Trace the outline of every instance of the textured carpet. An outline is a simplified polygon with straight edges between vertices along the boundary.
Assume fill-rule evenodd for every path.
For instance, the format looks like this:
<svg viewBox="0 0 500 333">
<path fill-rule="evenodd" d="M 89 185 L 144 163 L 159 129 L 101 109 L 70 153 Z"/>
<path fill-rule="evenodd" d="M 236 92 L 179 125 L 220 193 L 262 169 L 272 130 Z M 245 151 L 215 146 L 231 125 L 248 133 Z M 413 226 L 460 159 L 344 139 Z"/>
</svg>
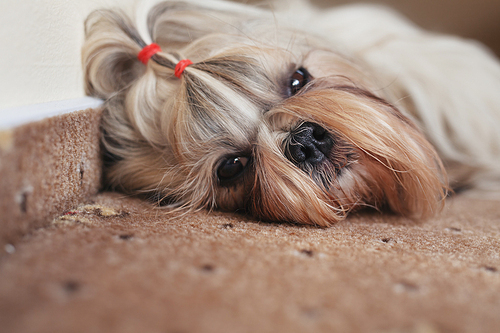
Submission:
<svg viewBox="0 0 500 333">
<path fill-rule="evenodd" d="M 283 224 L 268 224 L 232 214 L 203 212 L 172 217 L 139 200 L 127 198 L 115 193 L 103 193 L 82 205 L 57 217 L 46 227 L 31 232 L 0 258 L 0 331 L 5 332 L 322 332 L 500 332 L 500 212 L 497 202 L 477 201 L 459 197 L 449 201 L 441 217 L 418 222 L 372 212 L 357 214 L 330 228 L 324 229 Z"/>
<path fill-rule="evenodd" d="M 61 115 L 0 132 L 0 246 L 14 242 L 21 236 L 32 229 L 45 226 L 53 217 L 87 199 L 101 188 L 101 171 L 102 165 L 99 146 L 99 135 L 101 110 L 90 110 Z"/>
</svg>

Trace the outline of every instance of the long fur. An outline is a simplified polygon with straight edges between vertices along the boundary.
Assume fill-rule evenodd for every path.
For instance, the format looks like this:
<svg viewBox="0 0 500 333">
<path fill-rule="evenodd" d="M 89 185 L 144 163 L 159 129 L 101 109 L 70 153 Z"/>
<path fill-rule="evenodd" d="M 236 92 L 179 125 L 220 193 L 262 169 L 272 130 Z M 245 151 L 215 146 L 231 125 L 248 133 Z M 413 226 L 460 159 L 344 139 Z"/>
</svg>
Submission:
<svg viewBox="0 0 500 333">
<path fill-rule="evenodd" d="M 420 30 L 392 11 L 379 7 L 355 5 L 319 11 L 303 1 L 295 1 L 289 9 L 268 10 L 220 1 L 167 1 L 156 5 L 150 11 L 147 23 L 149 37 L 142 37 L 130 19 L 118 10 L 98 10 L 86 20 L 86 38 L 83 55 L 87 93 L 105 99 L 107 108 L 103 122 L 103 141 L 108 157 L 106 181 L 111 187 L 129 193 L 140 193 L 172 207 L 240 210 L 266 220 L 294 222 L 326 226 L 342 219 L 352 210 L 367 206 L 412 216 L 429 216 L 439 211 L 447 194 L 449 177 L 451 187 L 498 193 L 500 184 L 500 66 L 494 57 L 477 44 Z M 325 128 L 334 144 L 325 161 L 317 165 L 299 165 L 288 155 L 294 136 L 306 122 Z M 218 178 L 218 171 L 227 157 L 243 157 L 249 163 L 238 179 L 231 181 Z M 298 67 L 307 69 L 313 79 L 296 94 L 286 93 L 290 78 Z M 145 40 L 161 44 L 162 50 L 145 65 L 137 60 L 137 54 L 146 44 Z M 175 63 L 186 57 L 193 61 L 179 80 L 174 75 Z"/>
</svg>

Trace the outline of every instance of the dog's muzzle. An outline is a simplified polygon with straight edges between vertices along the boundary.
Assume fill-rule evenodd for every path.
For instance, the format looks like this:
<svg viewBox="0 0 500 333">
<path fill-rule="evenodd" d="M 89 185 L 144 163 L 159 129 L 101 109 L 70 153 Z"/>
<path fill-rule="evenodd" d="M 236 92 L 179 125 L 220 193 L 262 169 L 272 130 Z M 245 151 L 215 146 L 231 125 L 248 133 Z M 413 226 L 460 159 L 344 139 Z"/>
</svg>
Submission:
<svg viewBox="0 0 500 333">
<path fill-rule="evenodd" d="M 330 153 L 334 144 L 334 140 L 328 131 L 318 124 L 306 122 L 290 133 L 290 137 L 288 141 L 288 145 L 285 149 L 285 154 L 288 159 L 297 166 L 301 168 L 306 168 L 317 165 L 324 161 Z"/>
</svg>

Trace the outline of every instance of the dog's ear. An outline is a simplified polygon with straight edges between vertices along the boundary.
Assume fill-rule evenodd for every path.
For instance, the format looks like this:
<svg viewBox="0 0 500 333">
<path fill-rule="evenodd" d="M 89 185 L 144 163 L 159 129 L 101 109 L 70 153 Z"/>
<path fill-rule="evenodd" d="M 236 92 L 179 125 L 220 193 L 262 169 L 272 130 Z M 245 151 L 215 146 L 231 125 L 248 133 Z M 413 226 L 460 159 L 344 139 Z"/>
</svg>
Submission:
<svg viewBox="0 0 500 333">
<path fill-rule="evenodd" d="M 99 10 L 90 14 L 85 23 L 85 42 L 82 51 L 82 59 L 86 84 L 85 89 L 87 94 L 107 99 L 128 86 L 145 71 L 145 66 L 137 59 L 137 55 L 145 44 L 130 20 L 125 14 L 119 11 Z"/>
<path fill-rule="evenodd" d="M 249 22 L 268 17 L 269 13 L 259 9 L 231 2 L 215 1 L 195 2 L 167 1 L 159 4 L 152 8 L 148 17 L 148 29 L 153 41 L 161 45 L 163 50 L 167 52 L 175 51 L 183 48 L 187 45 L 207 35 L 221 33 L 225 34 L 240 35 L 244 34 Z"/>
</svg>

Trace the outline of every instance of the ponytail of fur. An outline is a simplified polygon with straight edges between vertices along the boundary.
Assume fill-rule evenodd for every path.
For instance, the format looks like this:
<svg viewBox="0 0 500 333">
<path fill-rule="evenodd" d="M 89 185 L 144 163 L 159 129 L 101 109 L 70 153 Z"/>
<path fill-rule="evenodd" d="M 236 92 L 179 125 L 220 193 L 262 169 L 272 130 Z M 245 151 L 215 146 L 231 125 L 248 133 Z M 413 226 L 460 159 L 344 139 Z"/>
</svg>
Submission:
<svg viewBox="0 0 500 333">
<path fill-rule="evenodd" d="M 146 44 L 125 12 L 113 10 L 101 10 L 93 12 L 86 21 L 85 28 L 86 38 L 83 48 L 82 55 L 86 86 L 86 93 L 107 100 L 102 122 L 102 141 L 107 159 L 105 167 L 105 182 L 110 189 L 116 189 L 128 193 L 140 192 L 146 195 L 156 196 L 160 193 L 174 199 L 177 203 L 198 207 L 214 205 L 210 189 L 198 189 L 197 193 L 207 193 L 207 197 L 199 198 L 199 202 L 189 202 L 195 184 L 210 184 L 213 172 L 199 173 L 203 165 L 214 164 L 218 161 L 200 159 L 199 156 L 206 156 L 206 142 L 212 142 L 217 149 L 237 149 L 250 146 L 246 139 L 250 136 L 261 110 L 267 110 L 281 99 L 280 85 L 259 65 L 268 57 L 276 62 L 276 66 L 282 62 L 264 47 L 258 47 L 244 35 L 204 35 L 186 44 L 161 39 L 157 30 L 169 26 L 168 15 L 154 15 L 160 8 L 152 10 L 149 22 L 152 26 L 151 41 L 159 44 L 163 51 L 154 54 L 145 65 L 137 57 Z M 194 63 L 185 68 L 179 78 L 175 76 L 175 69 L 180 60 L 190 58 Z M 220 51 L 212 52 L 213 45 L 218 45 L 222 42 L 228 45 Z"/>
<path fill-rule="evenodd" d="M 137 60 L 137 55 L 145 44 L 128 17 L 123 12 L 108 10 L 97 10 L 90 14 L 85 23 L 85 32 L 86 38 L 82 53 L 83 66 L 85 71 L 86 93 L 100 98 L 107 99 L 128 86 L 145 71 L 144 65 Z"/>
<path fill-rule="evenodd" d="M 149 142 L 154 145 L 162 145 L 162 140 L 155 124 L 157 119 L 156 115 L 159 110 L 164 99 L 157 95 L 158 90 L 171 94 L 178 84 L 166 84 L 169 78 L 173 78 L 175 66 L 178 61 L 176 55 L 160 52 L 152 56 L 145 65 L 138 59 L 138 55 L 146 45 L 131 20 L 124 12 L 117 10 L 97 10 L 90 14 L 85 23 L 85 41 L 82 51 L 82 57 L 85 79 L 85 90 L 87 94 L 106 100 L 107 105 L 103 128 L 113 134 L 112 140 L 104 139 L 105 147 L 116 154 L 120 155 L 120 147 L 129 147 L 134 144 L 130 142 L 131 134 L 136 140 Z M 119 133 L 128 133 L 121 138 Z M 112 141 L 115 147 L 109 146 Z"/>
</svg>

